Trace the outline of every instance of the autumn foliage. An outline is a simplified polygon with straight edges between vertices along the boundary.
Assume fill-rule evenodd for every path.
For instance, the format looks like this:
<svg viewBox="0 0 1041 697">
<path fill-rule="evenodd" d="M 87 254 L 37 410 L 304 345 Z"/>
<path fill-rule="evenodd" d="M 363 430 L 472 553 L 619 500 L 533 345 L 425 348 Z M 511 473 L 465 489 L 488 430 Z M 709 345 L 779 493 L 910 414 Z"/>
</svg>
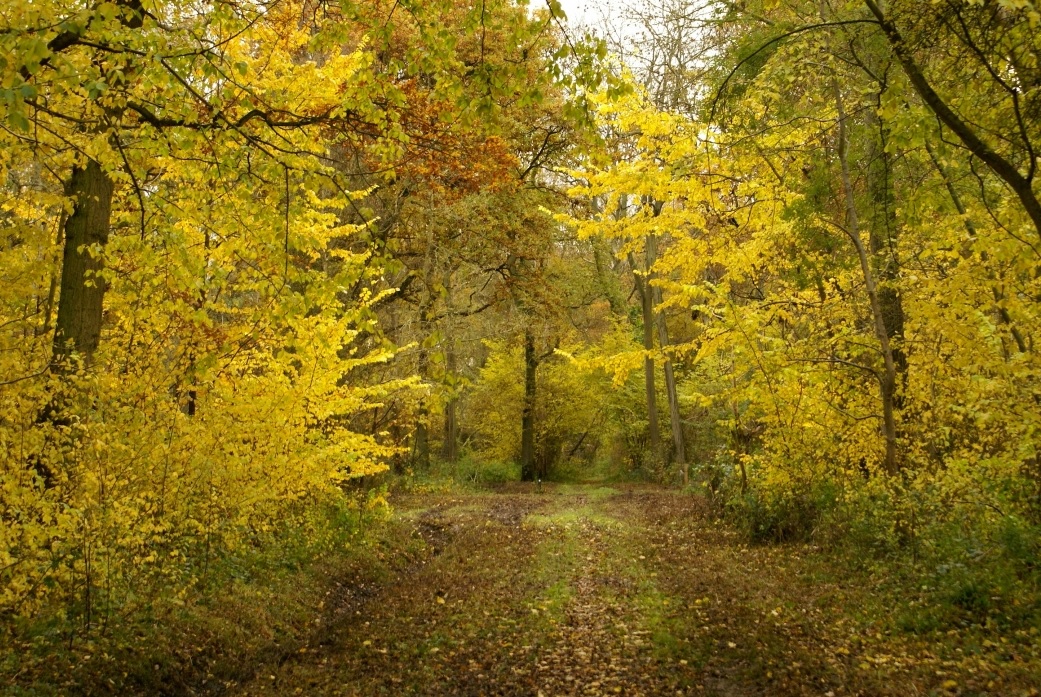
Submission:
<svg viewBox="0 0 1041 697">
<path fill-rule="evenodd" d="M 1041 38 L 1037 2 L 748 0 L 742 3 L 663 1 L 661 22 L 611 55 L 602 40 L 568 31 L 557 0 L 538 6 L 507 0 L 209 2 L 7 0 L 0 25 L 0 637 L 78 636 L 211 591 L 218 566 L 241 552 L 328 535 L 328 511 L 384 508 L 383 486 L 435 487 L 441 474 L 476 485 L 494 478 L 648 480 L 680 487 L 755 541 L 810 541 L 892 564 L 925 565 L 973 623 L 993 620 L 992 601 L 1018 608 L 1013 624 L 1034 618 L 1041 515 L 1041 370 L 1035 338 L 1041 328 Z"/>
<path fill-rule="evenodd" d="M 496 125 L 501 93 L 513 99 L 552 83 L 552 76 L 518 85 L 510 70 L 537 71 L 522 60 L 494 69 L 492 60 L 443 31 L 446 17 L 529 39 L 533 62 L 551 51 L 540 43 L 548 23 L 508 3 L 482 9 L 432 4 L 389 22 L 392 6 L 326 7 L 307 2 L 217 3 L 210 9 L 127 0 L 103 3 L 13 3 L 3 18 L 2 186 L 0 410 L 0 617 L 16 619 L 57 615 L 85 628 L 162 598 L 179 597 L 205 582 L 211 562 L 278 529 L 306 528 L 313 507 L 344 498 L 352 481 L 386 470 L 391 459 L 407 451 L 405 433 L 360 426 L 359 416 L 417 388 L 415 377 L 379 371 L 399 350 L 381 335 L 376 308 L 395 290 L 384 282 L 390 260 L 374 238 L 383 223 L 372 192 L 391 189 L 444 207 L 464 196 L 516 187 L 518 166 L 515 132 Z"/>
</svg>

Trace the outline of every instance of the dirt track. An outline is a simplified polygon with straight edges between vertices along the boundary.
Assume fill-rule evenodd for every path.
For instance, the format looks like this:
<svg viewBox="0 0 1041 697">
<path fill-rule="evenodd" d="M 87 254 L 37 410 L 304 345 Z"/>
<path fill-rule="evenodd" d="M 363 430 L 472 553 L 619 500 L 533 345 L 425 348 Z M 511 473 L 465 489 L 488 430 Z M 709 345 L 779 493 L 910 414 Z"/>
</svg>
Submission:
<svg viewBox="0 0 1041 697">
<path fill-rule="evenodd" d="M 793 546 L 746 548 L 735 537 L 706 518 L 698 499 L 664 490 L 563 487 L 539 493 L 517 490 L 486 494 L 408 497 L 394 501 L 398 516 L 423 551 L 377 588 L 345 588 L 315 619 L 327 628 L 279 667 L 231 690 L 234 695 L 687 695 L 804 695 L 1029 694 L 1030 677 L 1012 668 L 987 673 L 959 660 L 957 648 L 948 656 L 918 637 L 890 636 L 883 624 L 854 614 L 857 605 L 870 599 L 870 591 L 841 573 L 823 574 L 800 558 L 813 551 Z"/>
</svg>

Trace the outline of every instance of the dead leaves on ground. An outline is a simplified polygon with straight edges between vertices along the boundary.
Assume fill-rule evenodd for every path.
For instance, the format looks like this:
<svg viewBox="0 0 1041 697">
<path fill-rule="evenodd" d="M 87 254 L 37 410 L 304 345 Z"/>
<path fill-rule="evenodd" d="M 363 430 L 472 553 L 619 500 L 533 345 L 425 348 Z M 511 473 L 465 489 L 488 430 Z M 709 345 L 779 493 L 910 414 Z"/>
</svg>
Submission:
<svg viewBox="0 0 1041 697">
<path fill-rule="evenodd" d="M 810 547 L 743 547 L 736 535 L 705 519 L 696 499 L 666 491 L 642 490 L 605 497 L 530 493 L 414 498 L 399 504 L 398 515 L 411 522 L 426 551 L 348 615 L 340 614 L 327 645 L 299 652 L 275 673 L 241 686 L 238 695 L 308 694 L 339 695 L 540 695 L 544 697 L 618 695 L 785 695 L 1032 694 L 1031 668 L 1041 665 L 1035 643 L 992 636 L 983 651 L 970 651 L 959 636 L 946 641 L 894 632 L 886 616 L 867 616 L 879 600 L 863 579 L 827 567 L 827 560 Z"/>
</svg>

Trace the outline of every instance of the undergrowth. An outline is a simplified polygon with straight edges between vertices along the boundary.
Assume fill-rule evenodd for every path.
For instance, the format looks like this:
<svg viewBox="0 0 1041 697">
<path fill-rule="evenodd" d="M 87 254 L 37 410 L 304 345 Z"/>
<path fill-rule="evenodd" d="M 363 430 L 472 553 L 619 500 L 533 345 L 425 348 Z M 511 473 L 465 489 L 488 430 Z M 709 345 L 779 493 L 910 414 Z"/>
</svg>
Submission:
<svg viewBox="0 0 1041 697">
<path fill-rule="evenodd" d="M 436 493 L 454 490 L 470 490 L 520 480 L 520 467 L 518 463 L 493 461 L 485 461 L 469 456 L 465 456 L 454 462 L 435 460 L 426 468 L 409 467 L 402 473 L 393 477 L 390 483 L 391 488 L 412 493 Z"/>
<path fill-rule="evenodd" d="M 981 636 L 1009 632 L 1037 636 L 1041 629 L 1041 526 L 1010 503 L 1006 511 L 951 499 L 938 488 L 916 487 L 913 482 L 883 483 L 876 478 L 842 490 L 833 483 L 796 486 L 781 491 L 751 484 L 743 492 L 737 471 L 717 464 L 697 469 L 694 487 L 705 492 L 716 514 L 738 530 L 749 544 L 807 544 L 873 586 L 893 630 L 917 635 L 979 632 Z"/>
<path fill-rule="evenodd" d="M 9 624 L 0 640 L 0 691 L 13 697 L 88 694 L 94 695 L 211 693 L 264 670 L 319 639 L 331 615 L 343 610 L 344 587 L 361 582 L 378 582 L 411 556 L 413 543 L 389 519 L 385 494 L 379 490 L 331 502 L 303 504 L 279 527 L 255 537 L 253 545 L 212 560 L 192 590 L 176 595 L 141 596 L 86 625 L 82 614 L 53 612 Z"/>
</svg>

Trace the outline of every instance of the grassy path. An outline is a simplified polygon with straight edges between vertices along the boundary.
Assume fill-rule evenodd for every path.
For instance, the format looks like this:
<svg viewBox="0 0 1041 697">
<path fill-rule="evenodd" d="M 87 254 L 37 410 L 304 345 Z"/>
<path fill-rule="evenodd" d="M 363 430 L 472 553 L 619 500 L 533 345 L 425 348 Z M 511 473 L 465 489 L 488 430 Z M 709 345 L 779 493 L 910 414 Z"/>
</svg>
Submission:
<svg viewBox="0 0 1041 697">
<path fill-rule="evenodd" d="M 395 504 L 401 523 L 423 550 L 377 587 L 343 590 L 315 620 L 325 626 L 314 642 L 229 691 L 235 695 L 725 695 L 803 695 L 1030 694 L 1038 655 L 1008 655 L 1002 664 L 993 652 L 975 655 L 956 642 L 939 648 L 927 638 L 890 634 L 879 599 L 839 568 L 830 573 L 802 558 L 813 551 L 792 547 L 743 548 L 734 536 L 706 521 L 694 498 L 658 489 L 559 488 L 540 494 L 527 491 L 398 499 Z"/>
</svg>

